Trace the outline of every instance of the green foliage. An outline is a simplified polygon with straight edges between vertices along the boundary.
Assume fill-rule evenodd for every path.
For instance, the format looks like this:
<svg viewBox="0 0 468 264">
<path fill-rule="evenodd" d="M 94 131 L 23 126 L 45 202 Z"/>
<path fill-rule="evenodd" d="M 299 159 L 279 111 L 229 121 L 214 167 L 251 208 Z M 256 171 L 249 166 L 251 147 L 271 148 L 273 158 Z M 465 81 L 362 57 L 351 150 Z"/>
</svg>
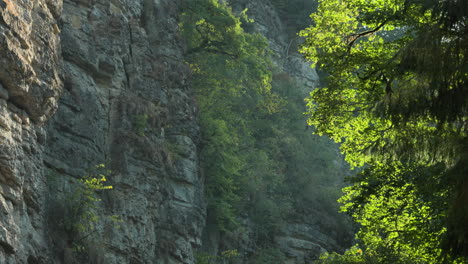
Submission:
<svg viewBox="0 0 468 264">
<path fill-rule="evenodd" d="M 67 233 L 72 234 L 73 240 L 72 242 L 75 249 L 79 251 L 84 248 L 84 240 L 87 239 L 95 233 L 96 229 L 96 225 L 100 223 L 101 217 L 95 212 L 101 199 L 96 196 L 96 191 L 109 190 L 113 188 L 111 185 L 105 185 L 107 175 L 111 172 L 105 169 L 104 164 L 100 164 L 95 167 L 95 171 L 83 177 L 79 182 L 72 194 L 66 198 L 67 209 L 69 210 L 64 222 L 64 228 Z M 112 219 L 116 219 L 114 215 Z"/>
<path fill-rule="evenodd" d="M 134 128 L 136 133 L 140 136 L 144 136 L 145 134 L 145 130 L 147 129 L 148 125 L 148 116 L 147 114 L 143 114 L 141 115 L 136 115 L 134 118 Z"/>
<path fill-rule="evenodd" d="M 286 258 L 284 254 L 278 249 L 274 248 L 263 248 L 257 252 L 255 256 L 251 258 L 248 262 L 250 264 L 281 264 L 285 263 Z"/>
<path fill-rule="evenodd" d="M 241 233 L 248 229 L 258 251 L 252 258 L 267 259 L 261 248 L 269 248 L 288 217 L 294 217 L 291 212 L 300 212 L 316 210 L 332 214 L 334 219 L 342 219 L 336 213 L 338 195 L 327 190 L 325 186 L 336 186 L 340 178 L 337 156 L 329 142 L 305 131 L 304 105 L 300 87 L 285 73 L 272 74 L 275 69 L 271 60 L 267 40 L 262 36 L 245 32 L 242 22 L 249 23 L 245 10 L 239 17 L 233 14 L 229 6 L 214 0 L 195 0 L 185 2 L 180 24 L 182 34 L 187 40 L 187 63 L 192 70 L 197 103 L 200 110 L 200 122 L 202 134 L 201 156 L 203 172 L 205 176 L 209 217 L 215 219 L 218 228 L 225 234 Z M 242 218 L 253 221 L 247 227 L 242 226 Z M 338 223 L 330 223 L 329 228 L 334 230 Z M 343 230 L 340 237 L 347 238 Z M 348 227 L 342 224 L 344 230 Z"/>
<path fill-rule="evenodd" d="M 236 215 L 236 206 L 240 200 L 240 186 L 245 181 L 248 153 L 247 147 L 253 140 L 249 126 L 258 112 L 264 113 L 277 111 L 280 101 L 271 91 L 271 76 L 270 69 L 272 65 L 268 57 L 267 41 L 259 35 L 245 33 L 241 27 L 240 18 L 234 15 L 229 7 L 216 1 L 210 0 L 197 0 L 186 3 L 181 21 L 182 34 L 187 38 L 189 64 L 194 74 L 193 81 L 197 96 L 197 100 L 201 113 L 200 123 L 202 127 L 204 146 L 202 150 L 203 166 L 207 179 L 207 193 L 209 200 L 209 209 L 215 213 L 219 227 L 223 230 L 232 229 L 237 226 Z"/>
<path fill-rule="evenodd" d="M 222 252 L 219 256 L 209 254 L 204 252 L 200 252 L 195 255 L 195 264 L 221 264 L 230 263 L 230 261 L 234 260 L 239 257 L 237 250 L 227 250 Z"/>
<path fill-rule="evenodd" d="M 315 126 L 318 134 L 329 136 L 337 142 L 341 142 L 341 149 L 351 166 L 363 168 L 358 175 L 350 179 L 354 185 L 345 189 L 345 196 L 340 200 L 344 205 L 343 210 L 351 214 L 362 227 L 357 237 L 362 244 L 363 255 L 358 257 L 352 252 L 339 257 L 331 255 L 327 258 L 330 262 L 344 260 L 352 263 L 463 263 L 463 257 L 468 256 L 468 230 L 465 224 L 468 219 L 466 187 L 467 135 L 468 90 L 466 80 L 468 73 L 468 39 L 466 34 L 468 10 L 465 1 L 369 0 L 321 0 L 317 13 L 311 16 L 314 22 L 313 26 L 301 32 L 306 40 L 301 50 L 310 61 L 329 74 L 325 87 L 318 89 L 311 93 L 308 103 L 309 124 Z M 371 261 L 363 256 L 372 256 Z"/>
<path fill-rule="evenodd" d="M 122 220 L 117 216 L 113 215 L 105 219 L 100 216 L 97 211 L 101 200 L 96 193 L 100 191 L 111 190 L 112 186 L 105 184 L 110 171 L 105 168 L 104 164 L 99 164 L 88 174 L 71 185 L 72 190 L 63 197 L 58 196 L 54 197 L 57 201 L 52 201 L 57 204 L 55 210 L 64 211 L 53 217 L 59 232 L 64 232 L 68 238 L 67 245 L 77 252 L 84 251 L 87 244 L 95 239 L 97 234 L 97 226 L 108 220 L 113 224 L 118 224 Z M 61 179 L 59 175 L 49 178 L 51 188 L 56 188 Z M 58 192 L 58 189 L 53 189 L 52 192 Z"/>
<path fill-rule="evenodd" d="M 325 253 L 320 256 L 320 260 L 319 260 L 314 263 L 321 264 L 375 264 L 379 263 L 371 256 L 367 256 L 363 255 L 363 251 L 358 246 L 354 246 L 349 249 L 342 255 L 335 253 Z"/>
<path fill-rule="evenodd" d="M 342 255 L 335 253 L 325 253 L 321 255 L 319 260 L 314 263 L 319 264 L 367 264 L 396 263 L 394 264 L 403 263 L 413 263 L 417 264 L 424 263 L 419 261 L 416 259 L 405 259 L 402 263 L 403 256 L 395 256 L 393 251 L 388 251 L 384 248 L 380 248 L 378 252 L 368 252 L 364 251 L 356 245 L 349 249 Z"/>
<path fill-rule="evenodd" d="M 169 168 L 173 168 L 175 162 L 180 159 L 180 156 L 184 154 L 184 150 L 180 145 L 175 142 L 174 142 L 169 139 L 165 139 L 162 145 L 162 152 L 164 155 L 165 163 L 170 166 L 169 167 Z"/>
</svg>

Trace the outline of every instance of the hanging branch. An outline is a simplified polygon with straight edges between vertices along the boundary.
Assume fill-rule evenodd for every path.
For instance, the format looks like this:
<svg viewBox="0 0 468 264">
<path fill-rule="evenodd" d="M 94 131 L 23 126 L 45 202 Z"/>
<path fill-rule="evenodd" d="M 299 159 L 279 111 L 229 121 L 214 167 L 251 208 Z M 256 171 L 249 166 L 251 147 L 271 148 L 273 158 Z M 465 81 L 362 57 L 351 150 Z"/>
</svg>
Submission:
<svg viewBox="0 0 468 264">
<path fill-rule="evenodd" d="M 360 33 L 356 33 L 351 35 L 347 37 L 348 52 L 350 52 L 351 49 L 355 42 L 360 38 L 364 36 L 371 35 L 380 30 L 388 21 L 385 21 L 375 28 L 371 30 L 365 31 Z"/>
</svg>

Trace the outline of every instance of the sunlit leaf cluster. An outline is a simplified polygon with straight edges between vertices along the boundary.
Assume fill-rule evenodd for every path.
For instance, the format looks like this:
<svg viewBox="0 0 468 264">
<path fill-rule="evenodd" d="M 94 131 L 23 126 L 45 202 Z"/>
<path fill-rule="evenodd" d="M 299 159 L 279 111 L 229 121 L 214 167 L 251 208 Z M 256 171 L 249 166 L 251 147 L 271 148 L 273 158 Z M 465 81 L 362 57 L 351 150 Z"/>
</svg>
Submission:
<svg viewBox="0 0 468 264">
<path fill-rule="evenodd" d="M 468 198 L 466 194 L 467 160 L 468 68 L 468 6 L 465 1 L 455 0 L 446 1 L 432 0 L 322 0 L 316 13 L 312 14 L 313 25 L 300 33 L 306 40 L 300 51 L 321 70 L 328 75 L 324 86 L 312 92 L 308 100 L 309 125 L 315 125 L 318 134 L 329 136 L 341 145 L 341 149 L 352 167 L 361 167 L 359 174 L 351 180 L 354 185 L 345 189 L 345 196 L 341 199 L 344 210 L 350 213 L 362 227 L 357 237 L 362 245 L 362 257 L 359 263 L 440 263 L 444 261 L 456 263 L 468 255 L 468 229 L 465 224 L 468 219 Z M 330 261 L 340 257 L 330 256 Z M 363 256 L 372 256 L 372 261 Z"/>
</svg>

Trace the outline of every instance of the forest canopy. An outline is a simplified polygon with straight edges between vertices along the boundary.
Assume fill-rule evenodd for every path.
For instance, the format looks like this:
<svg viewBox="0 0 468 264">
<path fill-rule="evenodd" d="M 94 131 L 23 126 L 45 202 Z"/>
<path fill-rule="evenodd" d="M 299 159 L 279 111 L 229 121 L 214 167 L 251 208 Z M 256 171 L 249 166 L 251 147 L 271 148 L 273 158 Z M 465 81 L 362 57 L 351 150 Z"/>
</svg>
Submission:
<svg viewBox="0 0 468 264">
<path fill-rule="evenodd" d="M 338 214 L 338 190 L 346 167 L 341 168 L 336 164 L 342 164 L 334 144 L 327 139 L 312 135 L 305 129 L 303 90 L 293 77 L 272 62 L 268 40 L 253 29 L 247 10 L 235 13 L 226 2 L 215 0 L 191 0 L 184 3 L 180 20 L 181 33 L 186 41 L 186 62 L 190 67 L 201 129 L 200 166 L 206 182 L 205 190 L 207 198 L 208 224 L 212 230 L 218 230 L 224 241 L 220 251 L 235 252 L 250 263 L 283 263 L 284 253 L 275 248 L 275 236 L 282 234 L 287 222 L 299 222 L 304 215 L 320 214 L 324 220 L 315 226 L 324 232 L 335 233 L 333 239 L 347 245 L 351 239 L 347 218 Z M 196 263 L 215 263 L 228 260 L 222 255 L 212 256 L 210 252 L 200 252 Z M 229 242 L 247 238 L 252 241 L 248 249 Z"/>
<path fill-rule="evenodd" d="M 358 244 L 344 255 L 332 254 L 323 257 L 323 263 L 465 263 L 468 256 L 468 89 L 468 0 L 321 0 L 317 12 L 311 15 L 313 25 L 299 34 L 306 38 L 300 52 L 328 76 L 323 87 L 313 91 L 308 100 L 309 124 L 316 126 L 316 133 L 330 137 L 341 144 L 341 149 L 351 166 L 358 167 L 360 172 L 349 180 L 353 185 L 344 189 L 342 210 L 348 212 L 362 226 L 357 236 Z"/>
</svg>

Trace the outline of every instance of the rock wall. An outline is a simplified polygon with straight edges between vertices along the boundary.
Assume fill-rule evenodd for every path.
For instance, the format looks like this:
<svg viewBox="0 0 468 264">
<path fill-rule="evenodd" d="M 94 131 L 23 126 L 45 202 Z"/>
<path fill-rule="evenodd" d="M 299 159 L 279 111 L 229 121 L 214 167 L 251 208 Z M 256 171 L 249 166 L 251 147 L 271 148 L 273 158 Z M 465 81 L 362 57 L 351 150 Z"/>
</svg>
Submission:
<svg viewBox="0 0 468 264">
<path fill-rule="evenodd" d="M 204 223 L 205 211 L 202 181 L 199 177 L 196 145 L 198 141 L 199 133 L 195 117 L 196 111 L 189 84 L 189 70 L 183 60 L 183 41 L 178 34 L 177 14 L 180 1 L 166 0 L 65 0 L 61 19 L 63 59 L 64 89 L 58 112 L 48 124 L 44 163 L 49 171 L 72 179 L 86 175 L 87 169 L 99 164 L 105 164 L 112 172 L 107 179 L 114 189 L 103 194 L 103 209 L 98 213 L 102 216 L 118 216 L 120 228 L 113 228 L 110 223 L 100 225 L 99 238 L 87 261 L 91 263 L 193 263 L 192 249 L 200 244 L 200 232 Z M 58 248 L 59 262 L 68 257 L 67 251 L 74 246 L 59 238 L 52 240 L 54 248 Z M 57 191 L 66 193 L 68 188 L 66 184 Z M 78 254 L 72 254 L 72 259 L 76 259 Z"/>
<path fill-rule="evenodd" d="M 269 40 L 270 47 L 273 52 L 273 61 L 280 70 L 289 74 L 302 85 L 305 98 L 318 84 L 319 77 L 315 69 L 311 68 L 309 62 L 305 61 L 302 55 L 298 51 L 299 46 L 302 42 L 302 38 L 297 35 L 297 25 L 291 25 L 290 20 L 304 20 L 307 26 L 309 19 L 308 14 L 314 11 L 311 4 L 304 5 L 305 11 L 301 9 L 301 14 L 282 12 L 269 0 L 257 0 L 249 1 L 245 0 L 233 1 L 231 0 L 230 3 L 238 12 L 247 9 L 247 15 L 254 21 L 252 30 L 261 34 Z M 312 4 L 314 1 L 303 0 Z"/>
<path fill-rule="evenodd" d="M 46 238 L 45 211 L 45 193 L 47 189 L 42 168 L 42 154 L 46 137 L 46 132 L 43 125 L 57 109 L 57 102 L 63 84 L 60 77 L 61 67 L 61 54 L 59 28 L 56 23 L 62 8 L 61 1 L 35 0 L 0 0 L 0 7 L 0 199 L 0 263 L 46 263 L 50 252 Z"/>
<path fill-rule="evenodd" d="M 0 29 L 0 127 L 1 131 L 0 168 L 0 263 L 193 263 L 192 248 L 200 245 L 200 235 L 205 216 L 205 206 L 202 181 L 199 177 L 196 145 L 198 141 L 199 133 L 195 117 L 196 107 L 190 91 L 188 67 L 183 63 L 183 41 L 178 34 L 177 16 L 179 1 L 165 0 L 70 0 L 63 1 L 35 0 L 1 0 Z M 117 215 L 119 228 L 113 228 L 107 223 L 98 222 L 94 241 L 83 253 L 74 248 L 77 239 L 60 233 L 61 215 L 77 179 L 87 174 L 89 169 L 98 164 L 105 164 L 112 172 L 107 179 L 114 189 L 101 195 L 102 201 L 96 213 L 102 217 Z"/>
</svg>

